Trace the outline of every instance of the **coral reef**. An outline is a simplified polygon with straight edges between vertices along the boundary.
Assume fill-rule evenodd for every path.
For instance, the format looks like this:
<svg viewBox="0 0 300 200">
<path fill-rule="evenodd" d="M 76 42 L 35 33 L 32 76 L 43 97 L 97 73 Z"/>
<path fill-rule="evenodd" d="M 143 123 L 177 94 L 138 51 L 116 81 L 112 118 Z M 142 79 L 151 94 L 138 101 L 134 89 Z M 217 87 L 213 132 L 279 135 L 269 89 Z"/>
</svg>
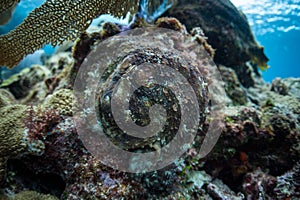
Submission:
<svg viewBox="0 0 300 200">
<path fill-rule="evenodd" d="M 58 118 L 58 114 L 49 110 L 43 111 L 36 108 L 31 107 L 24 105 L 19 104 L 15 104 L 12 100 L 11 95 L 8 91 L 1 90 L 0 98 L 1 102 L 0 111 L 1 116 L 0 131 L 1 140 L 0 141 L 0 181 L 2 181 L 5 175 L 5 171 L 6 165 L 8 159 L 18 158 L 27 154 L 36 155 L 42 155 L 44 151 L 45 147 L 44 143 L 42 142 L 43 138 L 43 134 L 46 134 L 50 130 L 49 126 L 54 125 Z"/>
<path fill-rule="evenodd" d="M 271 84 L 264 83 L 256 74 L 255 66 L 245 62 L 252 59 L 257 65 L 266 62 L 262 49 L 255 42 L 245 18 L 227 1 L 196 1 L 192 0 L 185 4 L 180 0 L 168 13 L 186 13 L 177 17 L 185 24 L 181 24 L 176 18 L 162 18 L 157 20 L 156 25 L 147 24 L 143 19 L 139 19 L 128 27 L 106 22 L 96 29 L 82 33 L 75 43 L 63 47 L 45 62 L 48 73 L 38 73 L 28 70 L 4 82 L 0 91 L 0 164 L 1 198 L 30 199 L 196 199 L 299 199 L 300 119 L 300 109 L 299 96 L 300 78 L 277 79 Z M 115 153 L 109 148 L 101 148 L 103 143 L 90 135 L 88 131 L 93 130 L 100 135 L 98 126 L 104 129 L 107 137 L 121 149 L 134 153 L 152 153 L 168 145 L 186 112 L 191 119 L 196 110 L 183 107 L 181 103 L 185 96 L 188 104 L 197 105 L 201 113 L 197 118 L 199 127 L 192 144 L 186 148 L 183 154 L 164 167 L 145 173 L 135 173 L 123 172 L 107 165 L 106 157 L 97 157 L 95 152 L 106 154 Z M 190 95 L 175 94 L 166 87 L 160 87 L 150 80 L 143 87 L 139 87 L 132 93 L 122 93 L 117 99 L 117 107 L 123 102 L 130 102 L 130 118 L 138 125 L 143 126 L 151 124 L 155 119 L 164 120 L 164 113 L 152 113 L 150 107 L 159 104 L 166 109 L 167 123 L 162 131 L 150 138 L 139 138 L 129 135 L 118 126 L 112 104 L 112 91 L 117 85 L 123 92 L 128 85 L 117 82 L 127 78 L 134 84 L 153 76 L 154 70 L 137 71 L 137 75 L 133 80 L 127 77 L 143 64 L 154 66 L 159 70 L 159 63 L 169 67 L 169 74 L 180 72 L 195 92 L 195 99 Z M 222 119 L 213 125 L 222 133 L 217 143 L 207 156 L 200 156 L 204 137 L 208 135 L 212 122 L 217 116 Z M 217 79 L 217 86 L 225 88 L 226 93 L 218 93 L 218 88 L 210 89 L 216 77 L 210 70 L 213 66 L 212 57 L 218 62 L 218 67 L 224 83 Z M 146 168 L 148 163 L 140 163 L 131 156 L 124 163 L 140 172 Z M 160 79 L 168 83 L 184 83 L 166 75 Z M 97 102 L 78 114 L 78 108 L 86 105 L 90 101 Z M 94 151 L 89 148 L 84 137 L 89 138 L 89 142 L 95 145 Z M 95 78 L 96 82 L 88 86 L 84 83 Z M 215 107 L 219 107 L 218 116 L 212 115 Z M 215 20 L 211 25 L 206 18 L 213 16 Z M 97 71 L 105 69 L 101 76 L 97 76 Z M 102 6 L 96 3 L 91 10 Z M 188 136 L 189 130 L 181 133 Z M 49 5 L 58 1 L 47 1 Z M 199 16 L 191 19 L 190 14 Z M 192 32 L 187 33 L 184 25 Z M 220 34 L 221 39 L 213 34 Z M 96 120 L 91 117 L 96 113 Z M 46 74 L 39 77 L 35 74 Z M 66 6 L 65 2 L 58 5 Z M 82 125 L 86 129 L 79 129 Z M 128 113 L 127 109 L 121 109 Z"/>
</svg>

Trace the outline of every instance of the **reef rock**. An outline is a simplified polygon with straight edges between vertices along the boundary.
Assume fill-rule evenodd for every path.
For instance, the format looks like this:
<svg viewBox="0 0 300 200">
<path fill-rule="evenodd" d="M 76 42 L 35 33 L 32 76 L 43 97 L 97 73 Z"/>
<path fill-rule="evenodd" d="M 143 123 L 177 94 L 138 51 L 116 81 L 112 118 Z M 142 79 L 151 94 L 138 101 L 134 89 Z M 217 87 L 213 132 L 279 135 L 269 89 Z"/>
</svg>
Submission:
<svg viewBox="0 0 300 200">
<path fill-rule="evenodd" d="M 245 15 L 241 12 L 228 0 L 192 0 L 188 1 L 182 0 L 178 0 L 163 16 L 174 17 L 186 26 L 189 31 L 196 27 L 201 27 L 206 37 L 208 42 L 216 51 L 214 60 L 217 64 L 221 64 L 235 69 L 241 82 L 246 86 L 254 86 L 248 81 L 242 81 L 248 76 L 247 72 L 253 68 L 244 64 L 250 60 L 254 64 L 254 72 L 257 73 L 257 66 L 263 69 L 267 68 L 268 58 L 265 56 L 263 47 L 258 45 L 253 35 Z"/>
</svg>

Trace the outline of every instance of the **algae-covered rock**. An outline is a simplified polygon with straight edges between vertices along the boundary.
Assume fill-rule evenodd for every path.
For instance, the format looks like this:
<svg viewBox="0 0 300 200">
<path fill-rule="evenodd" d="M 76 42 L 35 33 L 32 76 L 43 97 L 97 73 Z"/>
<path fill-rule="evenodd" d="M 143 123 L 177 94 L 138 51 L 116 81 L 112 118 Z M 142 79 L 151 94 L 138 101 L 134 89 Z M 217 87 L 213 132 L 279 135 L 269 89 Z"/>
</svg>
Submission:
<svg viewBox="0 0 300 200">
<path fill-rule="evenodd" d="M 3 200 L 58 200 L 58 198 L 54 196 L 47 194 L 37 193 L 39 192 L 33 191 L 22 191 L 16 194 L 10 195 L 1 194 L 0 192 L 0 199 Z"/>
<path fill-rule="evenodd" d="M 289 91 L 289 90 L 286 84 L 282 82 L 283 81 L 279 78 L 277 78 L 272 81 L 271 91 L 273 91 L 281 95 L 288 95 Z"/>
<path fill-rule="evenodd" d="M 277 184 L 275 188 L 274 187 L 274 192 L 276 195 L 278 199 L 287 199 L 296 200 L 300 198 L 300 163 L 298 162 L 291 170 L 282 175 L 278 177 L 277 178 Z"/>
<path fill-rule="evenodd" d="M 232 100 L 234 105 L 245 105 L 248 101 L 246 92 L 241 85 L 234 70 L 223 66 L 219 66 L 218 68 L 222 76 L 222 79 L 225 83 L 225 90 L 227 94 Z"/>
<path fill-rule="evenodd" d="M 192 0 L 188 1 L 184 0 L 179 0 L 162 16 L 175 17 L 186 26 L 188 31 L 191 31 L 194 27 L 199 27 L 203 30 L 208 42 L 215 50 L 214 61 L 218 64 L 233 68 L 236 72 L 240 82 L 246 87 L 254 86 L 255 82 L 255 77 L 260 77 L 258 71 L 258 67 L 263 70 L 269 67 L 267 66 L 268 59 L 264 53 L 264 48 L 258 45 L 253 35 L 248 22 L 246 16 L 240 11 L 228 0 Z M 251 61 L 252 66 L 245 62 Z"/>
<path fill-rule="evenodd" d="M 234 66 L 250 60 L 262 67 L 267 67 L 267 58 L 263 52 L 263 48 L 258 45 L 253 35 L 245 15 L 241 12 L 228 0 L 192 0 L 188 1 L 184 0 L 179 0 L 176 4 L 163 15 L 175 17 L 190 30 L 195 27 L 201 27 L 208 38 L 208 43 L 212 45 L 216 50 L 215 62 L 229 66 Z"/>
<path fill-rule="evenodd" d="M 281 79 L 281 80 L 287 87 L 289 92 L 289 96 L 290 95 L 299 99 L 300 97 L 300 78 L 284 78 L 286 79 Z"/>
<path fill-rule="evenodd" d="M 244 199 L 244 195 L 241 193 L 236 194 L 234 191 L 233 191 L 226 185 L 220 180 L 218 179 L 216 179 L 214 180 L 208 184 L 207 188 L 208 192 L 213 198 L 213 199 L 226 200 L 228 199 L 233 200 L 242 200 Z"/>
<path fill-rule="evenodd" d="M 34 85 L 41 81 L 50 74 L 50 71 L 44 66 L 36 65 L 32 66 L 33 67 L 23 69 L 21 72 L 12 76 L 8 79 L 4 80 L 0 87 L 1 88 L 7 89 L 13 94 L 16 99 L 20 99 L 25 97 L 27 96 Z"/>
<path fill-rule="evenodd" d="M 249 199 L 273 199 L 267 194 L 271 193 L 276 185 L 276 181 L 277 182 L 275 177 L 270 175 L 269 174 L 264 172 L 259 168 L 252 172 L 245 175 L 243 182 L 243 189 L 245 193 L 246 198 Z"/>
</svg>

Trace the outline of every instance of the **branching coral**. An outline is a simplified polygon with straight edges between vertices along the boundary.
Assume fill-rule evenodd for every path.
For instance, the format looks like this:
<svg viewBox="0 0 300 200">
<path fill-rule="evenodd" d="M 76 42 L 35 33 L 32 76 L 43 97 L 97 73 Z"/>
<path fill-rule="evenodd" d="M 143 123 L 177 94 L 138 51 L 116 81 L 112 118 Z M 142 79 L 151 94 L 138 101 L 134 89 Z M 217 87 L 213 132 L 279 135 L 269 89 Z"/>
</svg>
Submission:
<svg viewBox="0 0 300 200">
<path fill-rule="evenodd" d="M 42 48 L 42 46 L 48 43 L 54 46 L 62 43 L 67 40 L 73 40 L 78 37 L 81 33 L 87 29 L 93 19 L 104 13 L 109 13 L 116 16 L 121 17 L 126 15 L 128 11 L 132 12 L 136 12 L 139 0 L 125 0 L 121 2 L 116 0 L 111 0 L 107 1 L 103 0 L 77 0 L 73 1 L 69 0 L 47 0 L 44 4 L 32 11 L 22 24 L 9 33 L 0 37 L 0 65 L 3 65 L 12 68 L 28 54 L 32 53 L 36 50 Z M 10 1 L 5 1 L 0 4 L 7 6 L 11 5 Z"/>
</svg>

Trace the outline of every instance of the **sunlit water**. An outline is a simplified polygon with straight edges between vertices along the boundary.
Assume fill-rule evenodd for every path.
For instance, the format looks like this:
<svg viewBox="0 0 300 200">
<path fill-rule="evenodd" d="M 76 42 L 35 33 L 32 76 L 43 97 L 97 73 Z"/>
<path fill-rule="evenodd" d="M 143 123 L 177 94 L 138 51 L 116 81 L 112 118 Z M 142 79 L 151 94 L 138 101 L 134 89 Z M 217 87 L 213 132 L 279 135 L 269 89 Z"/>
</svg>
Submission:
<svg viewBox="0 0 300 200">
<path fill-rule="evenodd" d="M 263 76 L 266 81 L 270 81 L 276 77 L 300 77 L 300 65 L 299 61 L 300 55 L 300 0 L 232 0 L 233 3 L 246 14 L 253 31 L 259 43 L 265 46 L 265 52 L 270 59 L 269 63 L 271 67 L 268 71 L 264 72 Z"/>
</svg>

